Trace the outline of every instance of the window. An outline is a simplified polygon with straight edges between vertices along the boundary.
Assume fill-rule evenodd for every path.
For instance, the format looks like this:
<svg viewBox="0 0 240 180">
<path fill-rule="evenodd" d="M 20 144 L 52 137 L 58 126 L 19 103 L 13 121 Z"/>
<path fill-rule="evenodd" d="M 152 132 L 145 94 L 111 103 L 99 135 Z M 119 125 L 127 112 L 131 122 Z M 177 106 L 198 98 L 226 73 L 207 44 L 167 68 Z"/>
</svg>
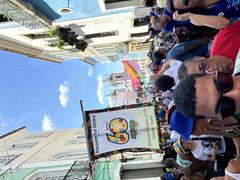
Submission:
<svg viewBox="0 0 240 180">
<path fill-rule="evenodd" d="M 136 27 L 143 26 L 148 24 L 145 20 L 144 18 L 136 18 L 138 19 L 134 19 L 134 27 Z"/>
<path fill-rule="evenodd" d="M 63 160 L 78 159 L 84 159 L 88 158 L 88 156 L 87 149 L 81 149 L 77 150 L 71 151 L 66 152 L 58 153 L 48 158 L 51 160 Z"/>
<path fill-rule="evenodd" d="M 33 142 L 29 143 L 25 143 L 13 144 L 10 148 L 11 150 L 20 149 L 28 149 L 36 145 L 38 143 L 36 142 Z"/>
<path fill-rule="evenodd" d="M 66 143 L 69 144 L 79 144 L 86 143 L 86 139 L 85 136 L 77 136 L 77 139 L 70 140 Z"/>
<path fill-rule="evenodd" d="M 43 132 L 39 132 L 41 133 L 34 133 L 27 136 L 26 139 L 34 139 L 46 137 L 50 136 L 52 133 L 48 132 L 49 133 Z"/>
<path fill-rule="evenodd" d="M 123 85 L 125 83 L 121 82 L 116 82 L 116 85 Z"/>
<path fill-rule="evenodd" d="M 156 168 L 140 169 L 124 170 L 122 173 L 121 179 L 148 179 L 152 178 L 156 177 L 154 178 L 159 178 L 160 175 L 164 173 L 163 172 L 162 168 L 158 168 L 160 167 Z"/>
<path fill-rule="evenodd" d="M 110 32 L 105 32 L 93 34 L 89 34 L 84 36 L 85 39 L 96 38 L 104 37 L 113 36 L 117 35 L 119 33 L 117 31 L 114 31 Z"/>
<path fill-rule="evenodd" d="M 131 34 L 131 38 L 136 37 L 148 36 L 150 34 L 147 32 L 142 32 L 144 33 L 139 33 Z"/>
<path fill-rule="evenodd" d="M 34 174 L 32 174 L 26 178 L 23 179 L 28 180 L 63 180 L 65 176 L 69 169 L 65 169 L 65 168 L 60 170 L 56 170 L 54 171 L 49 169 L 45 171 L 36 171 L 32 173 Z"/>
<path fill-rule="evenodd" d="M 115 78 L 123 78 L 123 76 L 122 75 L 119 75 L 115 76 Z"/>
<path fill-rule="evenodd" d="M 20 155 L 12 155 L 6 156 L 8 155 L 4 156 L 0 156 L 0 166 L 5 166 L 6 165 L 18 157 Z"/>
</svg>

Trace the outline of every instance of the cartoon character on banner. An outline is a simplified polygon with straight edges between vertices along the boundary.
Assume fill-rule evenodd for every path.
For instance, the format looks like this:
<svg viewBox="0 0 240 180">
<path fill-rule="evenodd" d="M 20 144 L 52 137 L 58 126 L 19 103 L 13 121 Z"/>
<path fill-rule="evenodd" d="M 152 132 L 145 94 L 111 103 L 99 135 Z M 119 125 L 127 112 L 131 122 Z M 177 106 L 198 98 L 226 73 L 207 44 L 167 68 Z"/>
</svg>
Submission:
<svg viewBox="0 0 240 180">
<path fill-rule="evenodd" d="M 136 139 L 137 133 L 138 135 L 137 128 L 138 124 L 136 121 L 132 120 L 130 120 L 130 127 L 129 126 L 127 120 L 126 120 L 123 118 L 115 118 L 111 120 L 109 124 L 109 130 L 114 134 L 106 134 L 107 138 L 108 141 L 117 144 L 126 144 L 129 140 L 130 137 L 131 136 L 132 139 Z M 129 134 L 127 131 L 129 127 L 130 129 L 130 135 Z"/>
</svg>

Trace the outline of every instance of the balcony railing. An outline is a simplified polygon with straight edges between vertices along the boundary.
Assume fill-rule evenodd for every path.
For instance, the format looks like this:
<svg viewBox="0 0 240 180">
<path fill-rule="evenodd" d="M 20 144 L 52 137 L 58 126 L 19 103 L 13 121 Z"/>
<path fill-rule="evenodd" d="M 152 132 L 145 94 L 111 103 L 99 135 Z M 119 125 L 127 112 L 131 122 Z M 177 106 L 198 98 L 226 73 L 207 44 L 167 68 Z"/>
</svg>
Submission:
<svg viewBox="0 0 240 180">
<path fill-rule="evenodd" d="M 51 26 L 51 21 L 46 18 L 43 13 L 36 9 L 30 4 L 21 4 L 21 3 L 17 1 L 13 1 L 16 3 L 11 2 L 8 0 L 0 0 L 0 14 L 2 14 L 13 21 L 14 21 L 30 29 L 37 29 L 49 27 Z"/>
</svg>

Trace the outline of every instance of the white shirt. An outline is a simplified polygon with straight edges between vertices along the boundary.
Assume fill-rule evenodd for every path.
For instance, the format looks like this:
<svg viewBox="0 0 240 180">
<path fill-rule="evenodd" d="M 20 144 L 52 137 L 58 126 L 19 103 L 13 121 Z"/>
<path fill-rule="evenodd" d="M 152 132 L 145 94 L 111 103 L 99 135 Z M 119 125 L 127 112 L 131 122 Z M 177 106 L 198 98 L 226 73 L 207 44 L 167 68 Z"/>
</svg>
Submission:
<svg viewBox="0 0 240 180">
<path fill-rule="evenodd" d="M 162 97 L 164 97 L 164 99 L 162 101 L 164 105 L 168 106 L 169 104 L 172 100 L 172 92 L 168 90 L 167 91 L 162 93 Z"/>
<path fill-rule="evenodd" d="M 168 105 L 168 110 L 169 110 L 175 105 L 174 100 L 172 100 Z"/>
<path fill-rule="evenodd" d="M 200 140 L 194 140 L 194 141 L 196 144 L 196 149 L 193 151 L 192 152 L 193 156 L 197 159 L 199 159 L 205 161 L 207 160 L 209 155 L 212 155 L 212 150 L 213 150 L 211 146 L 211 145 L 207 147 L 205 147 L 202 145 L 202 141 Z M 198 137 L 198 138 L 205 137 L 214 137 L 221 138 L 221 140 L 220 147 L 218 147 L 217 154 L 221 154 L 225 152 L 226 147 L 224 139 L 222 136 L 211 136 L 213 135 L 209 136 L 210 135 L 194 136 L 193 135 L 189 138 Z"/>
<path fill-rule="evenodd" d="M 178 71 L 182 63 L 181 61 L 176 60 L 172 60 L 172 64 L 170 66 L 163 74 L 164 75 L 170 76 L 170 77 L 174 78 L 175 82 L 175 87 L 174 85 L 173 90 L 180 81 L 178 77 Z"/>
<path fill-rule="evenodd" d="M 173 130 L 172 129 L 170 136 L 170 141 L 172 142 L 176 142 L 180 137 L 181 139 L 181 135 L 177 132 Z"/>
<path fill-rule="evenodd" d="M 203 147 L 202 145 L 202 141 L 194 141 L 196 145 L 196 149 L 193 151 L 192 152 L 193 156 L 197 159 L 201 160 L 206 161 L 208 160 L 208 156 L 211 155 L 211 150 L 208 149 Z"/>
</svg>

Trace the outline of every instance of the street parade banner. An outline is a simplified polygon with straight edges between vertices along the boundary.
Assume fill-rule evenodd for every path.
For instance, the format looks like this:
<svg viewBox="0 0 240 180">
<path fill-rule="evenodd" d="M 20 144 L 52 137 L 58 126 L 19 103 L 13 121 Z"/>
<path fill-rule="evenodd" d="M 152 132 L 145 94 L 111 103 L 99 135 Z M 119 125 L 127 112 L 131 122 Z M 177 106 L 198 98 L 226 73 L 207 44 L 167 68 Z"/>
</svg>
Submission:
<svg viewBox="0 0 240 180">
<path fill-rule="evenodd" d="M 104 109 L 100 110 L 86 111 L 84 117 L 85 115 L 85 128 L 89 151 L 91 160 L 117 153 L 127 151 L 138 152 L 155 150 L 159 150 L 159 146 L 158 127 L 156 120 L 155 111 L 153 106 L 149 104 L 138 104 L 136 105 L 131 105 Z"/>
<path fill-rule="evenodd" d="M 128 75 L 131 80 L 133 88 L 133 89 L 137 89 L 141 83 L 144 85 L 146 84 L 144 83 L 146 83 L 141 70 L 139 65 L 138 65 L 136 61 L 132 60 L 123 60 L 122 62 L 124 66 L 124 68 Z"/>
</svg>

